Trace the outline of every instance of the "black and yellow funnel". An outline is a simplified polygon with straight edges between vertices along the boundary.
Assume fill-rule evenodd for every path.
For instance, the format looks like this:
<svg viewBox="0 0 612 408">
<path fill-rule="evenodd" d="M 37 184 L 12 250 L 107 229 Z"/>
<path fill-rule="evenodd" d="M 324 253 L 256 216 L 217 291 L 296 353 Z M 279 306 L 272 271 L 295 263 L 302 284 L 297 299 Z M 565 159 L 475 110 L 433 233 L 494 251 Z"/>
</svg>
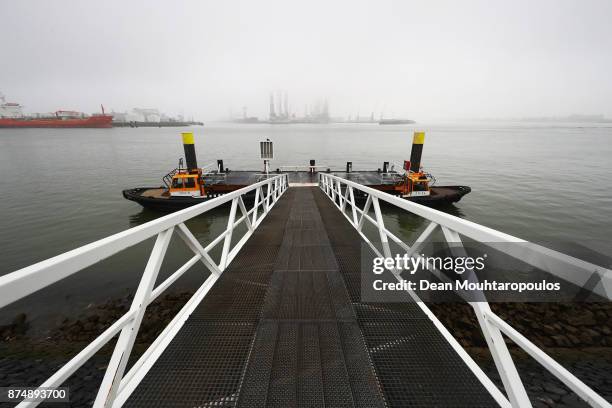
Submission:
<svg viewBox="0 0 612 408">
<path fill-rule="evenodd" d="M 194 137 L 193 132 L 182 132 L 182 137 L 186 162 L 186 166 L 188 170 L 193 170 L 198 168 L 195 150 Z"/>
<path fill-rule="evenodd" d="M 410 171 L 415 172 L 419 172 L 420 170 L 423 147 L 425 136 L 425 132 L 414 132 L 413 141 L 411 152 L 410 161 Z"/>
</svg>

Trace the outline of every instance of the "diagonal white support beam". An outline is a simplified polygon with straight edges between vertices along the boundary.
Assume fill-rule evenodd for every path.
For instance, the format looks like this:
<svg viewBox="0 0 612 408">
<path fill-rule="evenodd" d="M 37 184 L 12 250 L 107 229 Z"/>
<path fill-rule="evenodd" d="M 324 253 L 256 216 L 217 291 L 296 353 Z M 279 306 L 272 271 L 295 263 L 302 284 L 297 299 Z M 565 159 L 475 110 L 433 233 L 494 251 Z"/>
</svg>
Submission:
<svg viewBox="0 0 612 408">
<path fill-rule="evenodd" d="M 261 186 L 260 189 L 260 195 L 262 202 L 262 212 L 264 213 L 268 211 L 269 209 L 269 203 L 267 199 L 267 197 L 264 193 L 263 186 Z"/>
<path fill-rule="evenodd" d="M 336 200 L 336 196 L 335 187 L 334 188 L 335 182 L 332 180 L 330 180 L 330 188 L 329 186 L 331 193 L 332 200 L 335 204 Z"/>
<path fill-rule="evenodd" d="M 499 328 L 493 325 L 487 320 L 487 316 L 493 313 L 487 301 L 483 302 L 469 302 L 475 312 L 477 319 L 505 388 L 509 400 L 513 407 L 518 408 L 531 407 L 531 403 L 506 344 L 502 334 Z M 458 233 L 442 225 L 442 230 L 446 240 L 451 245 L 456 245 L 452 248 L 455 256 L 468 256 L 462 245 L 462 241 Z"/>
<path fill-rule="evenodd" d="M 266 195 L 266 211 L 268 211 L 269 210 L 271 205 L 270 201 L 271 195 L 271 183 L 268 179 L 268 183 L 266 184 L 267 188 Z"/>
<path fill-rule="evenodd" d="M 372 196 L 368 195 L 367 199 L 361 214 L 357 227 L 356 227 L 359 232 L 362 230 L 366 215 L 367 215 L 370 209 L 372 202 Z"/>
<path fill-rule="evenodd" d="M 337 180 L 336 184 L 338 199 L 338 207 L 340 208 L 342 207 L 343 199 L 341 189 L 341 184 L 339 180 Z"/>
<path fill-rule="evenodd" d="M 241 211 L 245 218 L 245 222 L 247 226 L 248 230 L 252 232 L 254 228 L 249 217 L 248 211 L 246 209 L 245 205 L 243 201 L 242 196 L 241 195 L 238 199 L 238 203 Z"/>
<path fill-rule="evenodd" d="M 280 181 L 279 179 L 275 179 L 275 202 L 280 196 Z"/>
<path fill-rule="evenodd" d="M 352 212 L 353 224 L 354 227 L 357 227 L 358 223 L 356 205 L 354 193 L 353 188 L 352 186 L 348 186 L 347 189 L 350 193 L 350 203 Z"/>
<path fill-rule="evenodd" d="M 171 321 L 132 367 L 121 382 L 120 388 L 112 408 L 119 408 L 122 406 L 158 359 L 172 340 L 178 333 L 185 322 L 194 310 L 198 306 L 220 276 L 211 274 Z"/>
<path fill-rule="evenodd" d="M 610 408 L 611 404 L 583 382 L 578 379 L 560 364 L 555 361 L 545 353 L 494 313 L 487 314 L 487 320 L 492 324 L 498 328 L 532 357 L 557 377 L 570 389 L 591 406 L 599 408 Z"/>
<path fill-rule="evenodd" d="M 159 233 L 144 272 L 140 283 L 133 300 L 130 311 L 134 313 L 134 319 L 122 329 L 116 344 L 115 348 L 93 406 L 95 408 L 111 408 L 129 359 L 130 354 L 145 312 L 148 301 L 170 242 L 174 226 L 167 230 Z"/>
<path fill-rule="evenodd" d="M 411 257 L 421 249 L 427 240 L 431 235 L 438 225 L 432 221 L 428 225 L 423 232 L 419 235 L 410 249 L 407 256 Z"/>
<path fill-rule="evenodd" d="M 347 186 L 345 190 L 345 193 L 342 200 L 341 206 L 341 210 L 344 214 L 346 207 L 346 205 L 349 199 L 349 186 Z"/>
<path fill-rule="evenodd" d="M 376 221 L 383 250 L 384 255 L 389 258 L 392 256 L 384 223 L 378 199 L 377 197 L 373 197 L 372 201 L 374 208 L 376 219 Z"/>
<path fill-rule="evenodd" d="M 179 236 L 194 253 L 201 256 L 201 260 L 208 269 L 214 274 L 219 275 L 222 273 L 218 266 L 210 256 L 207 251 L 203 248 L 197 239 L 186 226 L 184 223 L 178 224 L 178 230 L 177 232 Z"/>
<path fill-rule="evenodd" d="M 231 208 L 228 220 L 226 232 L 219 268 L 222 272 L 227 267 L 228 261 L 228 256 L 231 246 L 233 230 L 237 208 L 237 204 L 238 198 L 235 198 L 231 204 Z"/>
<path fill-rule="evenodd" d="M 261 191 L 258 187 L 255 191 L 255 198 L 253 210 L 253 218 L 252 223 L 253 225 L 257 225 L 257 219 L 258 211 L 260 203 Z"/>
</svg>

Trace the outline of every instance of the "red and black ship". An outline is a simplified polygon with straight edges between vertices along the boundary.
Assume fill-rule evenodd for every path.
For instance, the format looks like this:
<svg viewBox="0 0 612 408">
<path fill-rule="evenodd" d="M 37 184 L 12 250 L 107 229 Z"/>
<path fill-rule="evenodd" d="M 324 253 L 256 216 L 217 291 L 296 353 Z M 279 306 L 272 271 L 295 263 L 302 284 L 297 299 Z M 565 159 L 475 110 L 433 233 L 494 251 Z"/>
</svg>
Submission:
<svg viewBox="0 0 612 408">
<path fill-rule="evenodd" d="M 112 127 L 112 115 L 105 114 L 103 105 L 102 108 L 102 114 L 87 115 L 78 111 L 59 110 L 50 114 L 45 114 L 25 115 L 22 110 L 22 106 L 17 103 L 7 103 L 2 95 L 0 95 L 0 122 L 0 128 L 108 128 Z"/>
</svg>

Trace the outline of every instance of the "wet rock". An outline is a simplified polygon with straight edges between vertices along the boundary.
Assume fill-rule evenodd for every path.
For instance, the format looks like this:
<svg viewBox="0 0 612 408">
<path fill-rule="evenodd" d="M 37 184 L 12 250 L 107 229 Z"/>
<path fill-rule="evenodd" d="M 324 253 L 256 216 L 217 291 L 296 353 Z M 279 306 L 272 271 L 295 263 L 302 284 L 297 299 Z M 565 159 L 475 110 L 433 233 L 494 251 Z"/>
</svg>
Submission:
<svg viewBox="0 0 612 408">
<path fill-rule="evenodd" d="M 583 313 L 577 315 L 571 316 L 567 318 L 567 322 L 571 325 L 576 326 L 588 326 L 596 324 L 596 320 L 595 320 L 593 312 L 587 309 L 585 309 Z"/>
<path fill-rule="evenodd" d="M 579 304 L 551 303 L 515 303 L 501 304 L 491 304 L 491 309 L 521 333 L 525 335 L 539 347 L 559 347 L 568 348 L 602 346 L 612 346 L 612 303 L 583 303 Z M 463 345 L 479 347 L 484 345 L 479 326 L 475 320 L 473 310 L 468 306 L 461 304 L 431 304 L 431 309 L 443 323 Z M 552 336 L 563 336 L 556 338 Z"/>
<path fill-rule="evenodd" d="M 572 342 L 568 339 L 568 337 L 561 335 L 553 335 L 555 336 L 551 336 L 554 341 L 556 346 L 561 347 L 570 347 L 572 346 Z"/>
<path fill-rule="evenodd" d="M 101 316 L 93 314 L 95 315 L 88 316 L 87 320 L 90 322 L 95 324 L 95 323 L 99 322 Z"/>
<path fill-rule="evenodd" d="M 561 398 L 561 403 L 565 406 L 569 408 L 573 408 L 584 407 L 586 406 L 586 403 L 580 399 L 577 395 L 573 394 L 569 394 Z"/>
<path fill-rule="evenodd" d="M 583 345 L 591 346 L 595 344 L 595 339 L 593 335 L 589 332 L 585 330 L 579 336 L 581 341 Z"/>
<path fill-rule="evenodd" d="M 544 390 L 550 393 L 558 395 L 563 396 L 567 394 L 566 390 L 551 383 L 544 383 L 542 386 Z"/>
<path fill-rule="evenodd" d="M 15 316 L 10 324 L 4 326 L 0 326 L 0 339 L 8 339 L 17 338 L 23 336 L 27 331 L 29 327 L 29 323 L 27 321 L 27 315 L 24 313 L 20 313 Z"/>
<path fill-rule="evenodd" d="M 564 331 L 574 334 L 579 332 L 579 331 L 576 327 L 569 325 L 564 325 L 563 328 Z"/>
<path fill-rule="evenodd" d="M 545 396 L 546 397 L 537 397 L 534 406 L 545 407 L 551 407 L 555 406 L 555 402 L 549 397 Z"/>
<path fill-rule="evenodd" d="M 89 321 L 86 321 L 83 326 L 83 330 L 90 332 L 94 331 L 96 327 L 95 324 Z"/>
</svg>

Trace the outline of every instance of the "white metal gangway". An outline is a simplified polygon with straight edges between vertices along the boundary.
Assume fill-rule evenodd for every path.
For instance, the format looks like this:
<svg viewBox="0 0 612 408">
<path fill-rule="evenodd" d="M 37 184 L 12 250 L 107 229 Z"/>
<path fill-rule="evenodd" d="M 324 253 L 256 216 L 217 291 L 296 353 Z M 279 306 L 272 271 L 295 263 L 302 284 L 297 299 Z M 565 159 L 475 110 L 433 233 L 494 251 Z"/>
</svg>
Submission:
<svg viewBox="0 0 612 408">
<path fill-rule="evenodd" d="M 521 243 L 515 246 L 507 245 L 497 249 L 511 256 L 581 287 L 585 285 L 594 274 L 598 275 L 600 281 L 591 291 L 609 301 L 612 295 L 612 271 L 484 226 L 397 197 L 327 173 L 319 173 L 319 185 L 378 257 L 392 257 L 390 240 L 401 248 L 410 257 L 420 257 L 419 252 L 435 230 L 439 227 L 449 245 L 455 250 L 462 245 L 461 235 L 484 244 L 499 243 Z M 592 407 L 612 407 L 607 401 L 493 312 L 486 301 L 470 302 L 501 378 L 508 398 L 501 394 L 495 385 L 421 299 L 414 292 L 408 291 L 411 296 L 501 406 L 510 407 L 531 407 L 530 401 L 502 335 L 504 334 Z M 429 224 L 411 246 L 407 244 L 385 227 L 380 202 L 387 203 L 428 220 Z M 382 248 L 378 248 L 363 231 L 365 220 L 375 226 Z M 355 200 L 358 194 L 365 199 L 365 205 L 360 208 Z M 395 271 L 395 276 L 399 281 L 402 277 Z M 439 271 L 430 270 L 441 278 Z M 368 214 L 373 209 L 374 217 Z"/>
<path fill-rule="evenodd" d="M 287 175 L 281 174 L 205 202 L 154 220 L 0 277 L 0 308 L 48 286 L 121 251 L 153 237 L 156 239 L 129 311 L 121 317 L 40 386 L 44 388 L 57 388 L 101 348 L 119 334 L 113 353 L 93 407 L 110 407 L 121 406 L 181 328 L 190 314 L 206 295 L 288 187 Z M 210 275 L 129 371 L 125 373 L 127 363 L 147 306 L 151 303 L 188 270 L 200 261 L 210 270 Z M 204 248 L 184 223 L 221 205 L 232 202 L 226 229 Z M 171 239 L 175 232 L 195 254 L 188 261 L 159 285 L 154 286 Z M 232 237 L 235 228 L 244 223 L 248 229 L 234 244 Z M 209 254 L 215 247 L 223 242 L 220 261 L 216 263 Z M 247 194 L 255 199 L 252 208 L 247 210 L 244 198 Z M 21 402 L 18 407 L 35 407 L 41 402 Z"/>
</svg>

